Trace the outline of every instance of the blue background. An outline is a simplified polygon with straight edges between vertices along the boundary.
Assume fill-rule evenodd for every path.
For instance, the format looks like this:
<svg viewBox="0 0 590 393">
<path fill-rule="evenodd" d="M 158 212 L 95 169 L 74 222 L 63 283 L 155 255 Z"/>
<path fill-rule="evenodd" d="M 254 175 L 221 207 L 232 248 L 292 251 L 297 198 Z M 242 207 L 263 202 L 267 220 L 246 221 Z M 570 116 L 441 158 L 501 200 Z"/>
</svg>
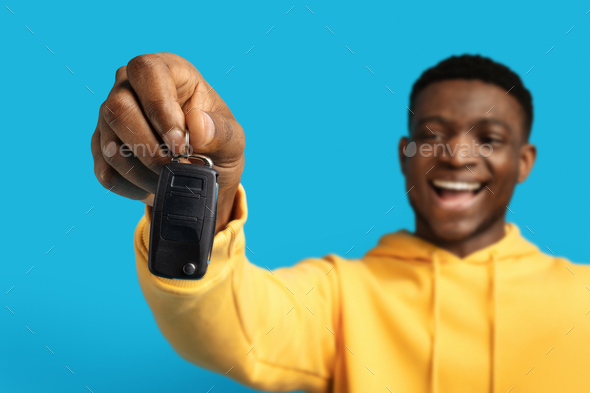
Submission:
<svg viewBox="0 0 590 393">
<path fill-rule="evenodd" d="M 143 213 L 143 205 L 106 192 L 94 177 L 89 141 L 96 125 L 99 107 L 113 85 L 116 70 L 138 54 L 168 51 L 190 60 L 224 99 L 246 131 L 246 167 L 242 181 L 247 192 L 250 215 L 245 228 L 252 261 L 272 268 L 292 264 L 305 257 L 335 253 L 357 258 L 374 245 L 382 234 L 402 228 L 413 229 L 412 213 L 408 205 L 396 153 L 397 141 L 406 131 L 408 95 L 412 84 L 424 69 L 453 54 L 479 53 L 506 64 L 519 74 L 534 96 L 535 118 L 531 141 L 539 147 L 538 161 L 528 181 L 518 188 L 507 219 L 517 223 L 525 236 L 543 248 L 577 262 L 588 262 L 588 161 L 587 157 L 590 19 L 587 1 L 560 2 L 546 8 L 535 2 L 496 1 L 477 4 L 469 1 L 437 2 L 265 2 L 254 5 L 243 2 L 141 2 L 126 5 L 118 1 L 83 2 L 29 2 L 11 0 L 0 8 L 1 98 L 0 112 L 4 151 L 0 156 L 3 175 L 0 295 L 0 391 L 25 392 L 100 392 L 161 391 L 188 392 L 251 391 L 224 377 L 196 368 L 176 355 L 157 328 L 137 283 L 132 239 L 134 228 Z"/>
</svg>

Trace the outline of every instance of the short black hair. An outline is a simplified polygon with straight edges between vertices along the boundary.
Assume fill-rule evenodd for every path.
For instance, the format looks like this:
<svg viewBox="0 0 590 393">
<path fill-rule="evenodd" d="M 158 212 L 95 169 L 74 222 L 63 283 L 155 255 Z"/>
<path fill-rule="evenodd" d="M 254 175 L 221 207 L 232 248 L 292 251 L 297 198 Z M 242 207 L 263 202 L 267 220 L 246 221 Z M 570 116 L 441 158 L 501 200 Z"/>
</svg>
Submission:
<svg viewBox="0 0 590 393">
<path fill-rule="evenodd" d="M 434 66 L 425 70 L 413 85 L 410 97 L 410 110 L 414 109 L 415 101 L 419 93 L 430 84 L 439 81 L 453 79 L 475 79 L 494 84 L 502 88 L 515 98 L 521 105 L 525 115 L 524 123 L 526 140 L 528 140 L 532 128 L 533 118 L 533 111 L 532 96 L 530 92 L 524 85 L 520 77 L 508 67 L 489 58 L 477 54 L 475 55 L 464 54 L 459 56 L 454 55 L 443 60 Z M 409 111 L 408 125 L 411 124 L 413 113 Z"/>
</svg>

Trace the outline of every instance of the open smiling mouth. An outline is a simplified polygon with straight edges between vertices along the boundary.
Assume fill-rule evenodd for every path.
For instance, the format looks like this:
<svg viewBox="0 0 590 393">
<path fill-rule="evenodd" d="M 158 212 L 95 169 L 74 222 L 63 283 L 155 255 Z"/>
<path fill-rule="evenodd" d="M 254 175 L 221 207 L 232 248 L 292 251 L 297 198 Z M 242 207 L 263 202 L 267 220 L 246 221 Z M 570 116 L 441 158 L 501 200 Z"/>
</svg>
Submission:
<svg viewBox="0 0 590 393">
<path fill-rule="evenodd" d="M 485 184 L 480 182 L 475 182 L 453 181 L 436 179 L 432 181 L 429 181 L 430 187 L 434 195 L 435 203 L 442 208 L 452 210 L 461 210 L 470 206 L 476 201 L 477 197 L 485 186 Z"/>
</svg>

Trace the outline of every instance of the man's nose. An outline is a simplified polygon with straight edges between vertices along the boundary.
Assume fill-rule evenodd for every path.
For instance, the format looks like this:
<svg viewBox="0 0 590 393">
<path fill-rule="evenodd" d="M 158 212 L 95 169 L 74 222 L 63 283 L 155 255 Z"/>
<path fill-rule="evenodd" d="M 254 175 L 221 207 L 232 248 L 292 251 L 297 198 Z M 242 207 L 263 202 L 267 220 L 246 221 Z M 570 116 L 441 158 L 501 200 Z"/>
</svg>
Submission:
<svg viewBox="0 0 590 393">
<path fill-rule="evenodd" d="M 445 147 L 445 154 L 438 154 L 438 161 L 454 168 L 466 167 L 471 168 L 477 165 L 479 160 L 478 157 L 477 147 L 475 144 L 475 139 L 467 134 L 461 134 L 463 135 L 458 135 L 448 141 Z"/>
</svg>

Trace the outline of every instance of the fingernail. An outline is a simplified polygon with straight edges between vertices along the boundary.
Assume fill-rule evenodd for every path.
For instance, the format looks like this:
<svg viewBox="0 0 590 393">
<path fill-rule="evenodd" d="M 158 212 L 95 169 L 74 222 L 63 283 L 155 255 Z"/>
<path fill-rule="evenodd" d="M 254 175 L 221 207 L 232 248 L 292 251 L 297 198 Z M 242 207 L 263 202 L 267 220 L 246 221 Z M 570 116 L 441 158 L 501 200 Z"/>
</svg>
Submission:
<svg viewBox="0 0 590 393">
<path fill-rule="evenodd" d="M 185 140 L 185 132 L 177 128 L 173 128 L 164 135 L 163 138 L 166 143 L 170 149 L 174 152 L 179 152 L 183 145 Z"/>
<path fill-rule="evenodd" d="M 200 146 L 204 146 L 206 145 L 212 141 L 215 135 L 215 125 L 210 115 L 204 112 L 202 112 L 204 116 L 204 125 L 203 130 L 204 128 L 203 139 L 203 144 Z"/>
</svg>

